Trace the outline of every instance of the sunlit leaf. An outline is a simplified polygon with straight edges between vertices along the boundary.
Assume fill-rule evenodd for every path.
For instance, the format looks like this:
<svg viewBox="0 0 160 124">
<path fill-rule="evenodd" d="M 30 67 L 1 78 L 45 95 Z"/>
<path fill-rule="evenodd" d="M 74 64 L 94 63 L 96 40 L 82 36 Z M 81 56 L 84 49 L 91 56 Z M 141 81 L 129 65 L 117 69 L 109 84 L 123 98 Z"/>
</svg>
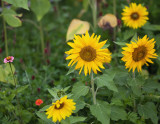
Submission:
<svg viewBox="0 0 160 124">
<path fill-rule="evenodd" d="M 9 63 L 1 65 L 0 66 L 0 81 L 5 83 L 9 83 L 13 85 L 15 85 L 14 79 L 13 76 Z M 12 63 L 11 65 L 13 72 L 14 74 L 15 72 L 15 68 Z"/>
<path fill-rule="evenodd" d="M 90 27 L 89 23 L 86 21 L 82 21 L 78 19 L 73 19 L 70 24 L 67 32 L 66 41 L 71 40 L 74 38 L 74 34 L 83 34 L 87 32 L 85 31 L 88 31 Z"/>
</svg>

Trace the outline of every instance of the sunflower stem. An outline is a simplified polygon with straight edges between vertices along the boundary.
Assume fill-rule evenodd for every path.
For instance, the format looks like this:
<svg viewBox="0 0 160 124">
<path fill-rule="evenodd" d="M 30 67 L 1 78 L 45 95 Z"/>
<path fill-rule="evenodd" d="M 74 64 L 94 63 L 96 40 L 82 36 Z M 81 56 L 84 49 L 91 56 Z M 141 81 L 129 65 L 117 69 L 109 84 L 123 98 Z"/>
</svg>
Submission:
<svg viewBox="0 0 160 124">
<path fill-rule="evenodd" d="M 133 79 L 135 79 L 135 72 L 136 71 L 132 72 Z"/>
<path fill-rule="evenodd" d="M 6 24 L 3 16 L 3 24 L 4 36 L 5 44 L 5 48 L 6 56 L 8 56 L 8 47 L 7 34 Z M 4 8 L 4 2 L 1 0 L 2 10 L 3 12 Z"/>
<path fill-rule="evenodd" d="M 93 100 L 93 104 L 96 104 L 96 99 L 94 87 L 94 81 L 93 72 L 91 72 L 91 87 Z"/>
</svg>

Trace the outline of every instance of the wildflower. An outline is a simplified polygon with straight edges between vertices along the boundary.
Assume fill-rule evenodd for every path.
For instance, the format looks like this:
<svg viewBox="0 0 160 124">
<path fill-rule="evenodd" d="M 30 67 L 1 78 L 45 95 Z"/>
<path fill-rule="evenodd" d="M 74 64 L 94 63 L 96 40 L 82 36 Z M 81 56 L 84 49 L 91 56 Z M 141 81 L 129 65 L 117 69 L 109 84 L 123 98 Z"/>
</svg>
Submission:
<svg viewBox="0 0 160 124">
<path fill-rule="evenodd" d="M 4 59 L 4 63 L 9 63 L 13 62 L 14 58 L 13 56 L 9 56 Z"/>
<path fill-rule="evenodd" d="M 67 118 L 65 117 L 70 117 L 73 112 L 73 110 L 74 110 L 76 109 L 75 104 L 77 104 L 73 102 L 73 99 L 67 99 L 67 96 L 62 97 L 59 101 L 58 99 L 55 103 L 52 103 L 52 107 L 51 105 L 48 109 L 46 109 L 47 112 L 45 113 L 49 116 L 47 116 L 48 119 L 52 117 L 52 121 L 55 122 L 59 121 L 60 122 L 61 120 Z"/>
<path fill-rule="evenodd" d="M 124 55 L 122 59 L 122 61 L 126 62 L 125 64 L 126 68 L 129 68 L 129 72 L 132 68 L 133 69 L 133 73 L 137 67 L 138 72 L 142 70 L 142 67 L 145 63 L 148 67 L 148 63 L 146 62 L 153 63 L 150 58 L 157 58 L 157 54 L 155 52 L 155 48 L 154 50 L 155 42 L 153 37 L 150 41 L 149 38 L 148 39 L 146 34 L 141 40 L 139 37 L 137 42 L 132 42 L 131 40 L 131 44 L 125 44 L 128 46 L 126 47 L 121 48 L 124 50 L 122 53 Z"/>
<path fill-rule="evenodd" d="M 41 99 L 37 99 L 35 103 L 38 107 L 39 106 L 43 103 L 43 100 Z"/>
<path fill-rule="evenodd" d="M 141 27 L 146 23 L 149 18 L 146 16 L 148 15 L 147 8 L 142 6 L 141 4 L 132 3 L 131 2 L 130 7 L 128 7 L 126 6 L 124 10 L 123 8 L 122 19 L 123 20 L 125 25 L 129 26 L 131 28 L 136 29 Z"/>
<path fill-rule="evenodd" d="M 71 59 L 71 60 L 68 65 L 68 66 L 72 66 L 77 62 L 75 69 L 80 69 L 79 74 L 80 74 L 84 66 L 84 74 L 87 75 L 87 73 L 91 74 L 91 70 L 93 70 L 94 73 L 97 74 L 97 70 L 100 71 L 99 67 L 103 69 L 104 69 L 103 63 L 112 61 L 111 60 L 111 54 L 107 48 L 103 49 L 101 48 L 105 45 L 106 41 L 103 41 L 99 43 L 100 36 L 97 37 L 97 36 L 94 37 L 95 34 L 93 33 L 91 37 L 89 35 L 87 31 L 85 35 L 86 36 L 82 35 L 82 37 L 75 35 L 75 39 L 73 39 L 74 43 L 68 42 L 68 46 L 69 45 L 73 48 L 66 52 L 65 53 L 69 55 L 66 59 L 66 60 Z"/>
<path fill-rule="evenodd" d="M 33 74 L 31 78 L 33 81 L 35 78 L 35 76 Z"/>
</svg>

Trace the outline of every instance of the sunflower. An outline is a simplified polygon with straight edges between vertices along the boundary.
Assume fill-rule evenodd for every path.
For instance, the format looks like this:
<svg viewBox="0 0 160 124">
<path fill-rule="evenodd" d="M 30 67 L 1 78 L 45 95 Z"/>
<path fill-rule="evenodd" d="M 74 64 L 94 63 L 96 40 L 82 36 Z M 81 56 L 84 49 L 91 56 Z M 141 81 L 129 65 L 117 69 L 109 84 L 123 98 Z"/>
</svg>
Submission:
<svg viewBox="0 0 160 124">
<path fill-rule="evenodd" d="M 109 63 L 111 60 L 111 54 L 109 50 L 107 48 L 103 49 L 101 48 L 105 45 L 106 41 L 99 42 L 100 36 L 97 37 L 97 35 L 95 36 L 94 32 L 91 37 L 89 35 L 87 31 L 85 35 L 85 37 L 83 34 L 81 38 L 79 35 L 75 35 L 75 39 L 73 39 L 74 43 L 70 42 L 68 42 L 68 46 L 69 45 L 73 48 L 66 52 L 65 53 L 69 55 L 66 59 L 67 60 L 71 59 L 71 60 L 68 65 L 69 66 L 73 66 L 77 61 L 77 66 L 76 64 L 75 69 L 80 69 L 79 74 L 80 74 L 84 66 L 84 74 L 86 75 L 91 73 L 91 71 L 92 69 L 94 73 L 97 74 L 97 70 L 101 72 L 100 68 L 104 69 L 103 63 Z"/>
<path fill-rule="evenodd" d="M 74 103 L 72 99 L 67 99 L 67 96 L 62 97 L 59 101 L 58 99 L 55 103 L 52 103 L 52 107 L 51 105 L 48 109 L 46 109 L 47 112 L 45 113 L 49 116 L 47 117 L 48 119 L 52 117 L 52 121 L 55 122 L 59 121 L 59 123 L 62 119 L 66 119 L 65 118 L 70 116 L 70 115 L 74 112 L 72 111 L 76 109 L 75 104 L 77 103 Z"/>
<path fill-rule="evenodd" d="M 122 16 L 123 16 L 122 19 L 124 22 L 124 24 L 134 29 L 136 29 L 143 26 L 147 21 L 149 18 L 147 17 L 148 13 L 146 7 L 144 7 L 140 4 L 137 5 L 136 3 L 132 3 L 131 2 L 130 7 L 125 6 L 125 9 L 123 9 L 124 13 L 123 11 Z"/>
<path fill-rule="evenodd" d="M 153 37 L 150 41 L 149 38 L 148 39 L 146 34 L 142 39 L 138 38 L 138 41 L 134 42 L 131 41 L 131 44 L 125 44 L 128 46 L 126 47 L 121 48 L 124 50 L 122 53 L 124 55 L 122 59 L 121 60 L 127 63 L 125 63 L 126 68 L 129 68 L 129 72 L 132 68 L 133 72 L 134 72 L 137 67 L 138 72 L 141 71 L 143 65 L 146 64 L 148 67 L 148 63 L 146 62 L 153 63 L 151 59 L 149 58 L 157 58 L 157 54 L 155 52 L 155 48 L 154 50 L 155 42 Z"/>
</svg>

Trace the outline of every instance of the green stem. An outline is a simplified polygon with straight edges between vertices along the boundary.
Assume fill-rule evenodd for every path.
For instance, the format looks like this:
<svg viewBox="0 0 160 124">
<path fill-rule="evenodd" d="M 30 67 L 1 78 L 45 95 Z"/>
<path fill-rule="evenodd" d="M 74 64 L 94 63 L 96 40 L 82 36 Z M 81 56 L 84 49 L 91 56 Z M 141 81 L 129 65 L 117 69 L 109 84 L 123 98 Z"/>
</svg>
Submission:
<svg viewBox="0 0 160 124">
<path fill-rule="evenodd" d="M 93 21 L 93 26 L 95 32 L 97 25 L 97 0 L 91 0 L 90 3 L 92 11 Z"/>
<path fill-rule="evenodd" d="M 5 44 L 6 56 L 8 56 L 8 48 L 7 35 L 7 33 L 6 24 L 4 18 L 3 16 L 3 26 L 4 32 Z M 1 0 L 2 10 L 4 10 L 4 4 L 2 0 Z"/>
<path fill-rule="evenodd" d="M 135 79 L 135 72 L 136 71 L 132 72 L 133 79 Z"/>
<path fill-rule="evenodd" d="M 44 35 L 42 26 L 42 22 L 40 20 L 40 33 L 41 43 L 41 47 L 42 51 L 43 59 L 45 59 L 44 48 L 45 48 L 44 41 Z"/>
<path fill-rule="evenodd" d="M 116 17 L 116 0 L 113 0 L 113 12 Z M 114 27 L 113 36 L 113 41 L 117 40 L 116 39 L 116 27 Z"/>
<path fill-rule="evenodd" d="M 15 85 L 15 89 L 16 87 L 16 83 L 15 76 L 12 69 L 11 64 L 12 63 L 9 63 L 11 70 L 13 77 Z"/>
<path fill-rule="evenodd" d="M 94 88 L 94 84 L 93 71 L 91 74 L 91 88 L 93 100 L 93 104 L 96 104 L 96 98 Z"/>
</svg>

